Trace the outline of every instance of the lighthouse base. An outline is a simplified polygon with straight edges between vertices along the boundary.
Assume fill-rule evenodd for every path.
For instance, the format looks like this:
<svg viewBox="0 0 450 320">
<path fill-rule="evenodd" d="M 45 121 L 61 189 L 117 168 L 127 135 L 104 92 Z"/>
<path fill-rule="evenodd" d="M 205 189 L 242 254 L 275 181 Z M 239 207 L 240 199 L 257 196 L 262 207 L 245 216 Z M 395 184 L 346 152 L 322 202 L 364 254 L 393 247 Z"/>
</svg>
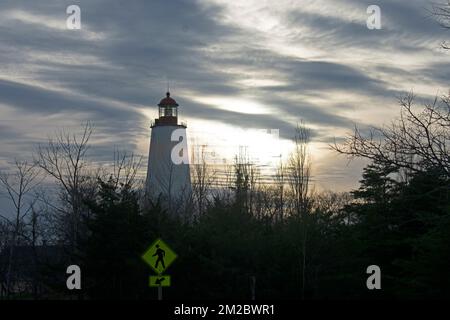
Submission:
<svg viewBox="0 0 450 320">
<path fill-rule="evenodd" d="M 184 205 L 191 199 L 192 191 L 189 163 L 187 163 L 188 155 L 186 136 L 186 127 L 181 125 L 156 125 L 152 127 L 149 156 L 146 186 L 147 197 L 153 202 L 158 201 L 166 208 L 173 210 Z"/>
</svg>

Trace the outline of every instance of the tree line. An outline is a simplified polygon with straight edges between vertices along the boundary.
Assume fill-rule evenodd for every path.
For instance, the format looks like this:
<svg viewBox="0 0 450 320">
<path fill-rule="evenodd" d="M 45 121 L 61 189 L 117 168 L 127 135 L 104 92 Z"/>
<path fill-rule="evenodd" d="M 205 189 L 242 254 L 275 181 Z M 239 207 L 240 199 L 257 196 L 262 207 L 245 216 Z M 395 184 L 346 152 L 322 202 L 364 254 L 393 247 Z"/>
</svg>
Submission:
<svg viewBox="0 0 450 320">
<path fill-rule="evenodd" d="M 10 201 L 12 210 L 7 215 L 1 211 L 0 230 L 0 291 L 3 298 L 156 299 L 156 291 L 148 287 L 149 269 L 139 257 L 156 238 L 161 237 L 173 247 L 180 258 L 169 269 L 173 285 L 163 293 L 166 298 L 306 299 L 353 298 L 449 298 L 450 279 L 448 272 L 450 257 L 450 154 L 450 94 L 418 107 L 413 94 L 400 98 L 400 116 L 390 124 L 363 133 L 358 127 L 343 143 L 330 145 L 339 154 L 368 159 L 369 163 L 363 170 L 359 188 L 347 193 L 314 190 L 311 180 L 312 164 L 309 148 L 310 132 L 301 122 L 294 133 L 292 154 L 277 168 L 276 183 L 268 185 L 261 182 L 258 171 L 244 152 L 239 153 L 230 167 L 226 187 L 214 188 L 215 172 L 205 159 L 205 148 L 193 154 L 191 169 L 193 192 L 182 206 L 167 206 L 160 200 L 147 197 L 143 182 L 136 177 L 143 159 L 132 154 L 115 151 L 113 166 L 96 168 L 87 158 L 94 127 L 88 122 L 79 133 L 60 131 L 46 143 L 38 146 L 31 161 L 15 161 L 13 172 L 1 172 L 0 177 L 1 194 Z M 80 265 L 83 277 L 82 290 L 73 294 L 65 286 L 65 270 L 69 264 Z M 368 290 L 365 284 L 368 265 L 379 265 L 382 275 L 382 290 Z"/>
</svg>

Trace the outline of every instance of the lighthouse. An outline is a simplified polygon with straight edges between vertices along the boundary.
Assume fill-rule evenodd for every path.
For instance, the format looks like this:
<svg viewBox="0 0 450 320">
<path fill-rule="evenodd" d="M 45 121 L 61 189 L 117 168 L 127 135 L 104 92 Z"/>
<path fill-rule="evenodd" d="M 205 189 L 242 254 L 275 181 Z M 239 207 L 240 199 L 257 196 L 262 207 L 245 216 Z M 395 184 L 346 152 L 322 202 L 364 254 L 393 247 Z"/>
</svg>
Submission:
<svg viewBox="0 0 450 320">
<path fill-rule="evenodd" d="M 165 204 L 165 207 L 172 208 L 185 201 L 189 198 L 192 192 L 189 164 L 187 138 L 186 131 L 187 125 L 178 123 L 178 103 L 170 96 L 170 92 L 166 92 L 166 97 L 162 99 L 158 105 L 159 109 L 159 117 L 155 119 L 151 126 L 151 134 L 146 185 L 146 189 L 147 193 L 152 200 L 160 199 Z"/>
</svg>

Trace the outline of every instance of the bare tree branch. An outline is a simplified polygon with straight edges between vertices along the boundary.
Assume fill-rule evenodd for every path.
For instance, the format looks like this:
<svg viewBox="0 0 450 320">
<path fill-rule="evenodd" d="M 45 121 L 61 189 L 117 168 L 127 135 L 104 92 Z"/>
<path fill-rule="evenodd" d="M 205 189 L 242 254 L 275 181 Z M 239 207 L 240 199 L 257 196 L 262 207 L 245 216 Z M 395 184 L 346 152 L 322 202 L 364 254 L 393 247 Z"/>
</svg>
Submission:
<svg viewBox="0 0 450 320">
<path fill-rule="evenodd" d="M 48 175 L 53 178 L 63 191 L 60 195 L 60 201 L 64 208 L 58 208 L 57 212 L 61 215 L 59 218 L 60 222 L 66 226 L 67 240 L 74 252 L 80 230 L 85 197 L 92 193 L 93 183 L 93 178 L 89 169 L 89 163 L 86 156 L 89 146 L 89 140 L 93 132 L 93 127 L 88 121 L 84 126 L 81 134 L 74 134 L 63 130 L 56 133 L 55 138 L 50 138 L 46 145 L 39 145 L 36 154 L 36 164 Z"/>
<path fill-rule="evenodd" d="M 415 96 L 411 93 L 399 99 L 399 103 L 401 108 L 400 117 L 389 126 L 370 129 L 369 134 L 364 134 L 356 126 L 353 134 L 348 136 L 343 144 L 339 145 L 335 142 L 331 147 L 336 151 L 351 158 L 358 157 L 370 159 L 379 163 L 415 172 L 422 172 L 432 168 L 439 168 L 446 176 L 450 178 L 450 156 L 449 152 L 450 138 L 450 96 L 437 97 L 432 103 L 426 104 L 419 111 L 414 103 Z"/>
<path fill-rule="evenodd" d="M 35 202 L 37 198 L 32 198 L 31 193 L 41 181 L 38 179 L 39 175 L 39 171 L 35 164 L 30 164 L 26 161 L 18 161 L 16 158 L 14 165 L 14 170 L 12 173 L 0 172 L 0 188 L 6 190 L 8 198 L 13 205 L 14 211 L 9 214 L 10 218 L 2 216 L 3 219 L 7 220 L 12 228 L 11 240 L 9 246 L 9 251 L 8 264 L 6 274 L 6 287 L 8 295 L 12 293 L 14 274 L 14 269 L 15 249 L 19 240 L 19 237 L 23 234 L 22 229 L 25 223 L 24 219 L 29 213 L 31 208 Z"/>
</svg>

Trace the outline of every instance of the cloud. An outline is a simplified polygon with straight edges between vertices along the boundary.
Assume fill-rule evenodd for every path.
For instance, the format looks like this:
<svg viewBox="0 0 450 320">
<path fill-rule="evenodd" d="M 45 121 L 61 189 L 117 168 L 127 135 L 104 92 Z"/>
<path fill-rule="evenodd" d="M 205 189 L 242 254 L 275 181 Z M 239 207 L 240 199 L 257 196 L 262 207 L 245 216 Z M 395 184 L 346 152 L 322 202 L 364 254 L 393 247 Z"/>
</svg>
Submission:
<svg viewBox="0 0 450 320">
<path fill-rule="evenodd" d="M 431 95 L 448 85 L 448 55 L 438 50 L 439 43 L 448 35 L 426 14 L 427 1 L 377 0 L 382 12 L 382 30 L 370 31 L 365 27 L 366 9 L 370 1 L 345 0 L 337 2 L 323 1 L 209 1 L 122 1 L 116 0 L 42 1 L 5 0 L 0 3 L 0 128 L 1 139 L 0 161 L 21 155 L 60 127 L 78 128 L 82 121 L 91 120 L 96 126 L 95 142 L 90 156 L 99 161 L 106 161 L 116 146 L 146 155 L 148 151 L 149 121 L 156 112 L 156 105 L 163 96 L 169 81 L 173 97 L 178 101 L 182 118 L 230 124 L 237 128 L 279 128 L 282 139 L 292 139 L 296 123 L 302 119 L 311 127 L 315 144 L 327 145 L 336 135 L 338 139 L 357 122 L 363 126 L 378 125 L 396 114 L 396 96 L 413 89 L 421 96 Z M 249 101 L 265 109 L 247 114 L 238 108 L 226 108 L 226 103 L 203 103 L 212 97 L 238 101 Z M 77 3 L 81 8 L 82 30 L 65 30 L 66 6 Z M 336 170 L 337 165 L 318 165 L 327 177 L 338 175 L 344 180 L 351 169 Z M 346 186 L 358 181 L 350 174 Z"/>
</svg>

